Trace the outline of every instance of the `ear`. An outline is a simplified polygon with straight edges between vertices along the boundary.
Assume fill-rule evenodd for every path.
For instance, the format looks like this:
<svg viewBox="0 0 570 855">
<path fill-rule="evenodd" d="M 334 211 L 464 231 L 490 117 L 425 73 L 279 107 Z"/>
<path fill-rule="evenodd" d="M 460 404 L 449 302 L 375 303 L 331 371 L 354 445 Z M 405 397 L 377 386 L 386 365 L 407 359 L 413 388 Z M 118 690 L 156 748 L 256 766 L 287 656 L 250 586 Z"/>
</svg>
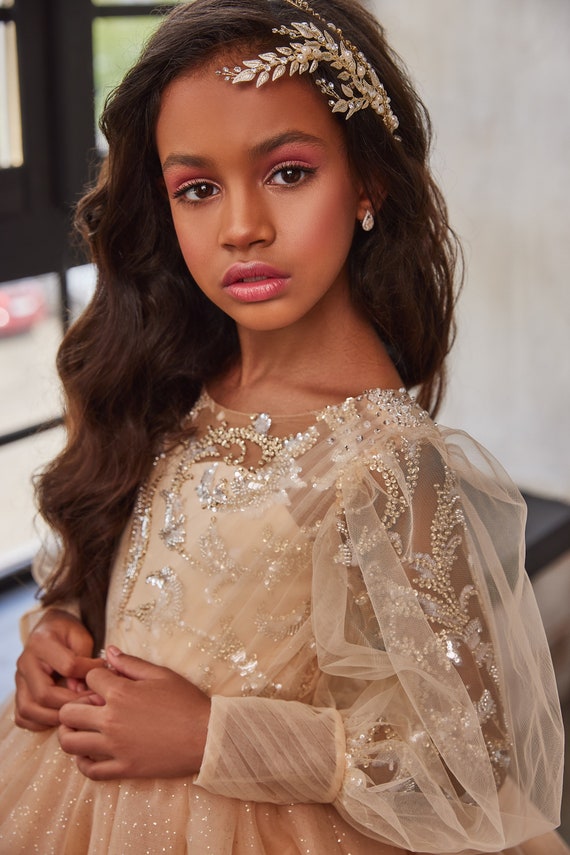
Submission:
<svg viewBox="0 0 570 855">
<path fill-rule="evenodd" d="M 361 181 L 357 202 L 356 219 L 361 222 L 368 211 L 374 215 L 376 215 L 382 206 L 383 202 L 387 194 L 386 190 L 383 186 L 367 189 Z"/>
</svg>

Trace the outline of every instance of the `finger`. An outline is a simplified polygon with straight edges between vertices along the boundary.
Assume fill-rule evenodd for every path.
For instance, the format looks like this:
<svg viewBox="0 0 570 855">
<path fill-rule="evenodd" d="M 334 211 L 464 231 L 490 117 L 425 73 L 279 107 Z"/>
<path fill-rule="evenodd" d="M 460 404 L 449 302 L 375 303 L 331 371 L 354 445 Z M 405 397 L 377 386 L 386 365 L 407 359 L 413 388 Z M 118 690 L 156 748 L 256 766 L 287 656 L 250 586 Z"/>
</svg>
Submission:
<svg viewBox="0 0 570 855">
<path fill-rule="evenodd" d="M 40 651 L 26 650 L 21 654 L 17 661 L 17 670 L 30 684 L 33 694 L 35 684 L 41 685 L 46 683 L 46 678 L 50 678 L 50 683 L 55 683 L 59 676 L 68 677 L 76 679 L 83 679 L 88 671 L 94 668 L 102 667 L 104 663 L 98 659 L 92 659 L 85 657 L 77 657 L 66 649 L 62 652 L 58 645 L 44 645 Z"/>
<path fill-rule="evenodd" d="M 56 673 L 64 677 L 71 677 L 79 679 L 83 679 L 90 670 L 104 665 L 101 659 L 79 655 L 71 648 L 58 639 L 50 636 L 46 637 L 42 636 L 40 645 L 39 640 L 30 646 L 30 651 L 22 654 L 23 667 L 28 664 L 30 659 L 33 658 L 40 662 L 47 673 Z"/>
<path fill-rule="evenodd" d="M 84 681 L 89 672 L 96 669 L 105 668 L 106 664 L 105 661 L 100 658 L 80 657 L 76 657 L 68 677 Z"/>
<path fill-rule="evenodd" d="M 105 750 L 105 739 L 101 734 L 94 732 L 77 731 L 64 725 L 60 725 L 58 729 L 58 739 L 61 747 L 64 752 L 71 755 L 82 756 L 88 757 L 92 760 L 100 761 L 111 759 L 109 755 Z"/>
<path fill-rule="evenodd" d="M 30 650 L 27 656 L 24 660 L 27 663 L 30 657 L 33 657 L 42 663 L 45 671 L 51 673 L 56 673 L 65 677 L 71 676 L 82 677 L 81 673 L 75 675 L 74 670 L 78 657 L 76 653 L 59 639 L 49 636 L 42 636 L 30 645 Z M 85 659 L 88 657 L 81 657 L 79 658 Z M 25 653 L 22 658 L 26 657 Z"/>
<path fill-rule="evenodd" d="M 20 712 L 26 718 L 33 718 L 38 710 L 55 711 L 59 710 L 63 704 L 77 697 L 77 695 L 65 687 L 56 685 L 52 677 L 46 674 L 39 668 L 37 672 L 24 676 L 20 671 L 16 672 L 15 680 L 16 686 L 16 702 Z"/>
<path fill-rule="evenodd" d="M 152 679 L 157 679 L 165 670 L 162 666 L 158 666 L 148 661 L 135 656 L 129 655 L 124 653 L 111 644 L 106 650 L 107 661 L 112 668 L 118 673 L 133 680 Z"/>
<path fill-rule="evenodd" d="M 17 726 L 26 729 L 36 731 L 47 729 L 56 726 L 58 722 L 58 711 L 50 708 L 45 709 L 36 703 L 31 696 L 26 681 L 16 672 L 15 683 L 16 681 L 16 690 L 14 702 L 14 721 Z"/>
<path fill-rule="evenodd" d="M 92 706 L 104 706 L 106 703 L 105 699 L 100 695 L 89 689 L 87 689 L 83 692 L 75 696 L 72 703 L 84 704 L 88 704 Z"/>
<path fill-rule="evenodd" d="M 17 660 L 15 678 L 17 694 L 27 692 L 34 701 L 43 705 L 51 706 L 52 691 L 56 686 L 54 674 L 47 668 L 45 664 L 32 655 L 23 653 Z M 50 696 L 46 699 L 44 696 L 46 692 Z"/>
<path fill-rule="evenodd" d="M 113 667 L 106 667 L 91 670 L 86 676 L 85 680 L 87 688 L 91 693 L 95 692 L 104 698 L 112 687 L 117 681 L 124 683 L 125 677 L 117 673 Z"/>
<path fill-rule="evenodd" d="M 14 721 L 18 727 L 33 731 L 41 731 L 56 727 L 59 723 L 59 710 L 63 705 L 71 700 L 78 702 L 82 700 L 84 696 L 70 691 L 64 688 L 56 686 L 52 683 L 41 691 L 39 701 L 32 696 L 25 680 L 17 673 L 16 678 L 16 687 Z M 93 693 L 89 692 L 90 703 L 105 703 L 99 696 L 95 698 L 91 697 Z"/>
<path fill-rule="evenodd" d="M 107 654 L 106 664 L 105 668 L 92 669 L 85 677 L 85 681 L 89 689 L 105 697 L 113 686 L 125 685 L 125 678 L 130 680 L 157 679 L 165 669 L 137 657 L 122 654 L 119 650 L 118 654 Z"/>
<path fill-rule="evenodd" d="M 16 705 L 14 713 L 14 723 L 20 728 L 32 731 L 41 731 L 51 729 L 57 726 L 59 722 L 58 711 L 46 710 L 40 707 L 36 708 L 28 707 L 21 708 Z"/>
<path fill-rule="evenodd" d="M 82 679 L 77 679 L 73 677 L 65 679 L 65 684 L 67 688 L 74 692 L 78 694 L 84 693 L 87 687 L 85 681 Z"/>
<path fill-rule="evenodd" d="M 58 723 L 58 714 L 53 712 L 46 713 L 40 709 L 35 717 L 27 718 L 16 708 L 14 712 L 14 722 L 17 727 L 35 732 L 40 732 L 53 729 Z"/>
<path fill-rule="evenodd" d="M 78 731 L 85 731 L 100 732 L 102 725 L 101 706 L 97 704 L 90 704 L 89 698 L 85 698 L 83 702 L 74 702 L 65 704 L 59 712 L 59 721 L 61 726 Z"/>
<path fill-rule="evenodd" d="M 42 707 L 36 704 L 27 697 L 22 702 L 21 698 L 16 697 L 14 713 L 14 721 L 17 726 L 24 729 L 35 731 L 40 731 L 50 729 L 56 727 L 59 722 L 59 711 Z"/>
<path fill-rule="evenodd" d="M 97 760 L 89 756 L 77 756 L 76 763 L 79 770 L 84 775 L 94 781 L 99 781 L 119 779 L 127 777 L 124 769 L 120 763 L 114 759 Z"/>
</svg>

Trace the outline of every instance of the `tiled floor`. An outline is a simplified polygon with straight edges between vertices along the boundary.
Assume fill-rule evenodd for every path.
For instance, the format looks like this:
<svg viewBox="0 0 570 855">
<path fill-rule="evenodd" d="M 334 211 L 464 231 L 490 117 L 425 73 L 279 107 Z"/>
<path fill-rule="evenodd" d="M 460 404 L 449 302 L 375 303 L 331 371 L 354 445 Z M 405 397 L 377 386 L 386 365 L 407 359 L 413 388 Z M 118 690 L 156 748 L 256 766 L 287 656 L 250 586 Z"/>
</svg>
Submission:
<svg viewBox="0 0 570 855">
<path fill-rule="evenodd" d="M 18 627 L 19 616 L 25 611 L 34 606 L 34 595 L 35 587 L 31 582 L 0 593 L 0 699 L 4 699 L 12 690 L 13 682 L 14 665 L 20 650 Z M 565 839 L 570 843 L 570 698 L 568 698 L 563 709 L 567 734 L 565 783 L 562 814 L 562 824 L 560 830 Z"/>
</svg>

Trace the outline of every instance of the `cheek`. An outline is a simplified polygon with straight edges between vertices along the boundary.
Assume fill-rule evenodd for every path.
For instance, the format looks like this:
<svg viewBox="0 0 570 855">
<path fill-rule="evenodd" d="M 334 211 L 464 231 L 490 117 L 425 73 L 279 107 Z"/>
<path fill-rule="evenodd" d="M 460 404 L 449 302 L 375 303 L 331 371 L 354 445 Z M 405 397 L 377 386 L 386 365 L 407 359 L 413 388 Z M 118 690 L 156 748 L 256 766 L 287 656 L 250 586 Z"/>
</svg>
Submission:
<svg viewBox="0 0 570 855">
<path fill-rule="evenodd" d="M 195 270 L 199 276 L 205 258 L 212 254 L 206 250 L 206 241 L 200 238 L 198 231 L 195 228 L 189 229 L 182 217 L 174 218 L 174 227 L 178 243 L 187 266 L 195 279 Z"/>
<path fill-rule="evenodd" d="M 356 220 L 357 202 L 357 196 L 352 187 L 341 181 L 337 182 L 331 181 L 326 191 L 315 205 L 309 206 L 306 217 L 299 218 L 296 223 L 296 230 L 303 236 L 311 235 L 311 239 L 320 245 L 328 245 L 330 252 L 335 248 L 348 250 L 351 244 Z"/>
</svg>

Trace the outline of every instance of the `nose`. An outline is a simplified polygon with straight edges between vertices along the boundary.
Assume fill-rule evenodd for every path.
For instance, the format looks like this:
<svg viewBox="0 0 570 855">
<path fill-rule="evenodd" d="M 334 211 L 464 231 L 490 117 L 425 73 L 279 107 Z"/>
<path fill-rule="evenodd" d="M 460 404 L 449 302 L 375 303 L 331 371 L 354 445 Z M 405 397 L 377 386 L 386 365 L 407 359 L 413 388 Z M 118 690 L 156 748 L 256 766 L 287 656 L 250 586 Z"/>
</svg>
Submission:
<svg viewBox="0 0 570 855">
<path fill-rule="evenodd" d="M 246 249 L 255 244 L 266 245 L 270 244 L 275 238 L 275 228 L 269 207 L 263 200 L 263 189 L 256 190 L 244 186 L 227 191 L 222 207 L 220 230 L 220 245 L 230 248 Z"/>
</svg>

